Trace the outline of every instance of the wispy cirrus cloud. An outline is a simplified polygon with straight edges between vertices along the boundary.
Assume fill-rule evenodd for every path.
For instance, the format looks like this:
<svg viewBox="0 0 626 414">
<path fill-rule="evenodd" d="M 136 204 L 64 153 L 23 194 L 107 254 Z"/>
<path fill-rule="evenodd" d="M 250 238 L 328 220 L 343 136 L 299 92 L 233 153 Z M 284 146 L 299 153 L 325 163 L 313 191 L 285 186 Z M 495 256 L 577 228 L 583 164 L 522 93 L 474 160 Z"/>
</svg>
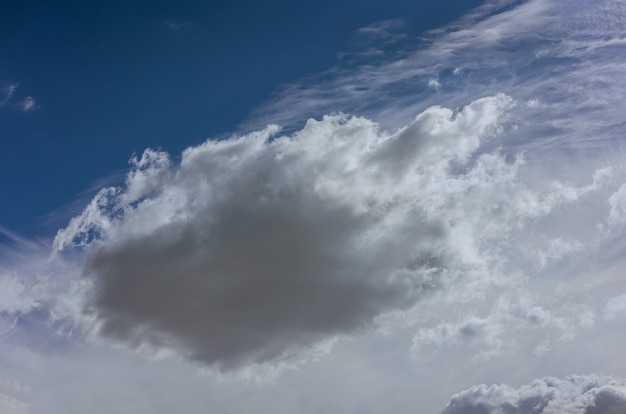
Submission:
<svg viewBox="0 0 626 414">
<path fill-rule="evenodd" d="M 0 106 L 2 106 L 6 105 L 6 103 L 10 101 L 13 96 L 19 85 L 18 83 L 14 82 L 9 84 L 1 89 L 4 96 L 0 102 Z"/>
</svg>

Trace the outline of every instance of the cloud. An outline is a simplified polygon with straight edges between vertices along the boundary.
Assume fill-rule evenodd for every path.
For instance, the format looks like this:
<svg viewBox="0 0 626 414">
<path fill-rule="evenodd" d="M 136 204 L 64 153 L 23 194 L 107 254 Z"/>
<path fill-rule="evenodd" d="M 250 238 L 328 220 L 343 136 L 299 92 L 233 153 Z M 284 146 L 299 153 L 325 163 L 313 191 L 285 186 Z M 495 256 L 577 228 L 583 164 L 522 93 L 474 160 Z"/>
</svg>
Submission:
<svg viewBox="0 0 626 414">
<path fill-rule="evenodd" d="M 29 111 L 33 111 L 39 108 L 36 99 L 31 96 L 28 96 L 22 100 L 19 104 L 18 106 L 24 111 L 28 112 Z"/>
<path fill-rule="evenodd" d="M 4 413 L 9 414 L 17 414 L 28 413 L 30 408 L 28 404 L 21 401 L 12 397 L 12 396 L 0 393 L 0 407 Z"/>
<path fill-rule="evenodd" d="M 481 142 L 498 131 L 503 113 L 512 106 L 510 98 L 503 95 L 478 99 L 457 112 L 436 106 L 418 115 L 411 124 L 394 133 L 381 132 L 377 124 L 366 119 L 331 115 L 319 121 L 309 120 L 305 128 L 292 136 L 279 136 L 275 125 L 247 136 L 208 142 L 184 151 L 180 165 L 174 166 L 166 153 L 147 150 L 141 158 L 133 158 L 125 188 L 104 188 L 78 217 L 58 233 L 53 245 L 58 252 L 73 246 L 86 247 L 89 253 L 84 271 L 95 283 L 85 312 L 97 315 L 99 335 L 131 344 L 174 349 L 195 360 L 227 368 L 280 359 L 298 350 L 370 326 L 375 318 L 387 312 L 410 307 L 439 283 L 434 275 L 449 262 L 467 260 L 451 237 L 456 229 L 449 224 L 448 209 L 435 213 L 448 194 L 441 187 L 459 185 L 477 173 L 485 173 L 483 161 L 473 168 L 470 163 Z M 452 165 L 467 165 L 471 173 L 453 180 Z M 500 174 L 513 167 L 502 165 L 489 173 Z"/>
<path fill-rule="evenodd" d="M 54 240 L 52 259 L 47 250 L 0 228 L 1 236 L 18 247 L 9 252 L 0 245 L 0 363 L 2 375 L 28 385 L 31 394 L 0 387 L 10 404 L 29 402 L 33 413 L 100 412 L 199 412 L 211 405 L 213 412 L 437 412 L 457 389 L 492 381 L 522 384 L 542 376 L 596 371 L 623 377 L 626 367 L 623 356 L 625 303 L 624 166 L 620 140 L 623 135 L 623 11 L 616 2 L 491 1 L 456 23 L 417 40 L 402 35 L 398 22 L 383 22 L 356 33 L 370 57 L 290 86 L 263 110 L 288 131 L 274 127 L 186 149 L 181 157 L 150 149 L 133 158 L 125 185 L 103 188 Z M 624 383 L 590 377 L 537 380 L 527 387 L 478 386 L 456 396 L 450 412 L 520 412 L 534 403 L 566 412 L 586 411 L 617 401 Z M 270 382 L 247 384 L 261 363 L 270 373 L 281 372 Z M 297 371 L 281 369 L 313 358 L 317 362 Z M 440 90 L 428 88 L 430 78 L 439 82 Z M 334 114 L 305 122 L 310 114 Z M 340 115 L 339 109 L 362 116 Z"/>
<path fill-rule="evenodd" d="M 571 339 L 578 328 L 593 326 L 594 314 L 590 309 L 578 306 L 551 309 L 541 305 L 528 293 L 523 285 L 519 284 L 515 294 L 502 293 L 484 316 L 474 310 L 456 322 L 446 321 L 431 327 L 421 327 L 413 337 L 412 352 L 417 359 L 431 353 L 444 355 L 455 347 L 462 350 L 466 358 L 478 363 L 497 357 L 506 352 L 515 352 L 521 348 L 531 349 L 536 354 L 545 353 L 550 347 L 550 343 Z M 512 283 L 506 287 L 510 288 L 516 284 Z"/>
<path fill-rule="evenodd" d="M 405 28 L 406 25 L 404 21 L 400 19 L 393 19 L 391 20 L 386 20 L 377 22 L 361 28 L 357 30 L 357 35 L 368 37 L 373 37 L 381 40 L 385 42 L 389 40 L 397 40 L 398 37 L 406 37 L 406 34 L 402 33 L 395 33 Z"/>
<path fill-rule="evenodd" d="M 609 197 L 608 202 L 610 209 L 608 220 L 609 225 L 613 226 L 617 226 L 622 225 L 626 222 L 626 184 L 624 184 L 614 193 Z"/>
<path fill-rule="evenodd" d="M 618 315 L 623 314 L 626 309 L 626 294 L 624 294 L 619 296 L 611 298 L 607 301 L 604 310 L 604 315 L 607 320 L 615 319 Z"/>
<path fill-rule="evenodd" d="M 376 120 L 386 129 L 406 124 L 415 114 L 434 104 L 455 108 L 480 96 L 495 94 L 504 91 L 519 102 L 538 102 L 519 115 L 519 130 L 510 136 L 511 142 L 526 149 L 583 148 L 604 148 L 606 141 L 617 142 L 621 140 L 623 126 L 620 116 L 626 108 L 616 85 L 624 85 L 623 34 L 620 30 L 625 12 L 622 2 L 605 0 L 593 3 L 578 1 L 564 3 L 556 0 L 494 1 L 487 2 L 456 22 L 427 34 L 419 39 L 410 38 L 396 47 L 387 48 L 375 59 L 362 60 L 356 67 L 334 67 L 320 75 L 285 85 L 264 105 L 256 109 L 243 128 L 256 129 L 270 121 L 290 128 L 299 128 L 302 119 L 336 111 L 363 116 Z M 443 88 L 434 88 L 430 79 L 436 79 Z M 379 50 L 368 46 L 366 52 Z"/>
<path fill-rule="evenodd" d="M 440 90 L 442 86 L 438 79 L 434 78 L 432 78 L 428 80 L 428 87 L 436 90 Z"/>
<path fill-rule="evenodd" d="M 12 82 L 0 90 L 4 97 L 0 101 L 0 107 L 4 106 L 12 99 L 20 84 L 16 82 Z M 26 112 L 35 110 L 39 108 L 39 107 L 35 98 L 31 96 L 27 96 L 16 104 L 17 107 Z"/>
<path fill-rule="evenodd" d="M 607 377 L 600 377 L 596 375 L 572 376 L 561 379 L 550 377 L 534 380 L 529 384 L 516 389 L 508 385 L 476 386 L 453 396 L 442 414 L 493 414 L 498 413 L 517 414 L 549 414 L 553 413 L 608 414 L 622 413 L 626 411 L 626 381 Z"/>
<path fill-rule="evenodd" d="M 86 251 L 84 291 L 80 305 L 69 300 L 54 314 L 87 319 L 92 334 L 143 349 L 165 349 L 225 370 L 301 358 L 310 350 L 333 339 L 375 326 L 395 324 L 389 316 L 401 311 L 405 322 L 417 328 L 411 353 L 418 358 L 431 351 L 466 346 L 477 362 L 499 355 L 517 342 L 539 354 L 550 348 L 550 342 L 567 340 L 595 322 L 592 304 L 574 304 L 564 296 L 548 297 L 536 291 L 527 274 L 545 273 L 582 248 L 577 238 L 559 228 L 553 233 L 545 223 L 569 223 L 579 207 L 610 184 L 616 169 L 599 168 L 583 183 L 560 182 L 549 174 L 531 178 L 537 162 L 520 154 L 508 156 L 488 143 L 514 129 L 510 122 L 520 110 L 506 95 L 478 99 L 458 111 L 436 106 L 428 108 L 396 132 L 384 132 L 377 123 L 365 118 L 336 115 L 308 121 L 303 130 L 282 137 L 276 125 L 245 136 L 207 143 L 186 149 L 179 164 L 174 164 L 167 153 L 150 150 L 132 160 L 125 186 L 103 188 L 79 215 L 57 234 L 52 247 L 60 254 L 77 247 Z M 587 235 L 599 232 L 593 219 L 579 220 Z M 451 315 L 450 307 L 465 311 Z"/>
<path fill-rule="evenodd" d="M 186 21 L 174 21 L 170 22 L 165 22 L 164 24 L 168 29 L 172 31 L 176 31 L 188 27 L 193 26 L 193 23 Z"/>
<path fill-rule="evenodd" d="M 360 65 L 348 68 L 334 67 L 316 77 L 307 78 L 293 84 L 284 85 L 267 104 L 258 108 L 245 126 L 255 128 L 268 121 L 291 127 L 294 121 L 339 110 L 374 118 L 385 127 L 400 125 L 409 121 L 413 114 L 435 104 L 456 107 L 489 89 L 489 95 L 500 91 L 489 87 L 498 81 L 494 77 L 504 66 L 509 74 L 509 66 L 524 60 L 521 56 L 512 61 L 516 54 L 498 49 L 513 38 L 522 44 L 530 35 L 551 20 L 548 10 L 553 6 L 551 2 L 544 0 L 524 2 L 494 0 L 486 2 L 455 23 L 417 38 L 401 36 L 402 25 L 397 21 L 389 21 L 363 28 L 359 33 L 363 37 L 392 32 L 394 42 L 386 43 L 385 49 L 367 44 L 353 54 L 365 53 L 368 59 L 357 61 Z M 431 94 L 437 90 L 430 78 L 447 85 L 447 78 L 457 68 L 463 66 L 465 76 L 458 76 L 447 96 Z M 529 48 L 520 46 L 515 53 Z M 491 54 L 483 53 L 488 48 Z"/>
<path fill-rule="evenodd" d="M 14 82 L 2 88 L 2 93 L 4 94 L 4 98 L 0 101 L 0 107 L 5 105 L 12 97 L 17 89 L 19 85 L 18 83 Z"/>
<path fill-rule="evenodd" d="M 15 277 L 8 276 L 0 276 L 0 313 L 7 313 L 11 314 L 20 313 L 27 313 L 37 307 L 37 303 L 27 291 L 28 289 L 22 281 Z"/>
</svg>

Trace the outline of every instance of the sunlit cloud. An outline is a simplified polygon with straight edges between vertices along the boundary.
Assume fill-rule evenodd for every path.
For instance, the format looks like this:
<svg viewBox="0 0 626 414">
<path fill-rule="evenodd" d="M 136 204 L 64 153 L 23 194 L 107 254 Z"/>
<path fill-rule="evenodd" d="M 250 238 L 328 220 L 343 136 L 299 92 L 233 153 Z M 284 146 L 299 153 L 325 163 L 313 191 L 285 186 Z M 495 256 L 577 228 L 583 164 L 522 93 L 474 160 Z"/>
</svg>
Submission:
<svg viewBox="0 0 626 414">
<path fill-rule="evenodd" d="M 188 147 L 180 154 L 150 148 L 132 157 L 125 182 L 99 188 L 49 243 L 35 243 L 0 228 L 10 247 L 0 249 L 0 364 L 6 377 L 34 388 L 32 393 L 0 387 L 0 402 L 37 413 L 66 413 L 61 394 L 84 412 L 169 412 L 182 407 L 193 413 L 211 406 L 217 411 L 319 412 L 331 406 L 336 411 L 380 412 L 393 406 L 396 412 L 584 412 L 624 410 L 626 366 L 623 356 L 625 301 L 626 195 L 624 152 L 624 3 L 616 0 L 584 1 L 488 1 L 459 20 L 415 39 L 403 34 L 402 20 L 382 21 L 356 31 L 359 49 L 341 56 L 344 65 L 284 86 L 231 136 Z M 16 83 L 3 88 L 1 105 L 16 100 Z M 37 109 L 37 100 L 28 96 L 17 105 L 26 111 Z M 173 22 L 163 27 L 175 31 L 190 24 Z M 253 388 L 246 380 L 261 379 Z M 568 376 L 576 372 L 599 374 Z"/>
<path fill-rule="evenodd" d="M 438 274 L 458 261 L 463 262 L 466 246 L 456 249 L 450 210 L 436 212 L 438 203 L 444 203 L 448 191 L 434 192 L 437 187 L 472 185 L 473 176 L 484 172 L 483 159 L 464 176 L 449 175 L 453 164 L 465 165 L 482 140 L 497 132 L 500 115 L 511 106 L 510 98 L 503 96 L 479 99 L 457 113 L 443 108 L 433 108 L 417 116 L 413 123 L 395 133 L 382 133 L 376 124 L 364 118 L 326 117 L 320 121 L 310 120 L 304 129 L 292 136 L 280 136 L 273 125 L 252 135 L 211 142 L 185 150 L 179 166 L 172 166 L 166 153 L 148 150 L 134 163 L 124 188 L 109 188 L 101 191 L 83 213 L 57 234 L 54 244 L 58 252 L 75 245 L 88 249 L 85 272 L 93 277 L 94 288 L 87 310 L 99 316 L 99 334 L 127 342 L 179 349 L 193 359 L 224 366 L 278 359 L 303 347 L 369 326 L 378 315 L 415 305 L 421 296 L 442 283 Z M 510 166 L 503 164 L 487 174 L 509 174 Z"/>
<path fill-rule="evenodd" d="M 0 106 L 4 106 L 7 102 L 9 102 L 12 97 L 17 89 L 19 85 L 18 83 L 14 82 L 6 86 L 1 89 L 3 96 L 1 101 L 0 99 Z"/>
</svg>

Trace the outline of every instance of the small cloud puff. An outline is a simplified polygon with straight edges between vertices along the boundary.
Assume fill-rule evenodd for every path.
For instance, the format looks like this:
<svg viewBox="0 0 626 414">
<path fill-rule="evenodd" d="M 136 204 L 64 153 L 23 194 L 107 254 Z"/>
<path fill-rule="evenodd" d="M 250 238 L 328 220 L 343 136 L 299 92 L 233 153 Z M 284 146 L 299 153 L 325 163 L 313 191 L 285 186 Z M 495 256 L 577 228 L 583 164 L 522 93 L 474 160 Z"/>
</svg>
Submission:
<svg viewBox="0 0 626 414">
<path fill-rule="evenodd" d="M 27 112 L 29 111 L 33 111 L 39 108 L 36 99 L 31 96 L 28 96 L 22 100 L 18 105 L 22 110 Z"/>
<path fill-rule="evenodd" d="M 437 90 L 440 90 L 442 86 L 439 80 L 435 78 L 430 78 L 427 85 L 428 85 L 429 88 Z"/>
<path fill-rule="evenodd" d="M 511 414 L 555 414 L 559 413 L 582 414 L 616 414 L 626 412 L 626 380 L 618 379 L 590 375 L 586 376 L 570 376 L 563 379 L 548 377 L 534 380 L 529 384 L 516 389 L 507 385 L 478 385 L 453 396 L 451 400 L 441 414 L 498 414 L 502 413 Z"/>
</svg>

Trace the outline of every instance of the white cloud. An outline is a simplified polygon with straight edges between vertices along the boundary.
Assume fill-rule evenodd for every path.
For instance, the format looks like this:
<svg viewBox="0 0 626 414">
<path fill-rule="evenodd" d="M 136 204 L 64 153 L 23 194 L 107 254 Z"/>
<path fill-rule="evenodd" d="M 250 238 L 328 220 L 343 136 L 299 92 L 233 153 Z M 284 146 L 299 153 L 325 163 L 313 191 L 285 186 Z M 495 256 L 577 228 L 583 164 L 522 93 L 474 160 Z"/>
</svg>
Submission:
<svg viewBox="0 0 626 414">
<path fill-rule="evenodd" d="M 626 294 L 614 297 L 613 297 L 608 300 L 605 306 L 604 311 L 605 319 L 613 319 L 620 314 L 624 313 L 626 310 Z"/>
<path fill-rule="evenodd" d="M 528 291 L 522 280 L 518 280 L 516 285 L 512 280 L 507 285 L 508 293 L 500 293 L 491 308 L 484 313 L 475 308 L 459 318 L 453 323 L 453 317 L 429 327 L 428 321 L 424 321 L 422 326 L 413 337 L 412 352 L 416 359 L 423 359 L 434 354 L 445 354 L 456 348 L 462 350 L 468 359 L 478 364 L 501 355 L 506 352 L 516 352 L 520 349 L 532 349 L 534 353 L 540 354 L 547 351 L 553 343 L 571 339 L 578 329 L 592 326 L 594 322 L 594 314 L 590 309 L 578 306 L 567 306 L 555 309 L 539 303 Z M 448 292 L 452 300 L 458 301 L 458 294 Z"/>
<path fill-rule="evenodd" d="M 23 253 L 2 261 L 0 301 L 6 307 L 0 318 L 0 367 L 36 390 L 15 399 L 32 402 L 35 412 L 66 413 L 69 400 L 77 412 L 197 412 L 210 405 L 215 412 L 432 412 L 444 406 L 452 392 L 479 383 L 524 383 L 533 378 L 583 371 L 626 376 L 623 354 L 624 276 L 624 160 L 622 148 L 624 103 L 623 2 L 530 0 L 526 2 L 492 1 L 457 23 L 428 34 L 413 51 L 392 52 L 409 44 L 396 22 L 384 22 L 359 32 L 378 60 L 358 68 L 337 69 L 288 87 L 255 118 L 286 125 L 285 136 L 275 127 L 187 149 L 181 159 L 152 149 L 133 159 L 125 186 L 102 189 L 53 241 L 58 257 L 51 259 L 40 245 L 32 256 L 26 243 L 9 235 Z M 537 380 L 554 398 L 548 403 L 601 401 L 607 387 L 588 378 L 580 380 L 600 393 L 579 391 L 577 380 Z M 479 387 L 454 401 L 523 406 L 534 388 Z M 197 378 L 197 365 L 188 361 L 239 369 L 240 376 Z M 240 379 L 255 377 L 258 366 L 281 375 L 255 389 Z M 325 355 L 299 371 L 281 368 Z M 427 88 L 433 73 L 444 89 Z M 320 118 L 299 126 L 312 113 Z M 146 359 L 167 353 L 175 358 Z M 365 116 L 336 115 L 340 110 Z"/>
<path fill-rule="evenodd" d="M 431 106 L 398 132 L 387 133 L 369 119 L 336 115 L 308 121 L 304 129 L 290 136 L 280 136 L 276 125 L 246 136 L 205 143 L 185 150 L 179 165 L 174 165 L 166 153 L 149 150 L 134 159 L 124 188 L 103 188 L 79 216 L 57 234 L 53 246 L 58 253 L 73 247 L 87 248 L 83 304 L 65 301 L 63 316 L 82 310 L 95 334 L 143 349 L 171 349 L 195 360 L 227 369 L 297 359 L 311 346 L 374 324 L 388 324 L 387 314 L 415 307 L 406 322 L 419 326 L 412 345 L 416 357 L 431 349 L 469 345 L 477 361 L 497 355 L 521 338 L 538 353 L 546 352 L 551 342 L 567 340 L 594 323 L 595 313 L 589 306 L 537 295 L 526 273 L 543 270 L 582 249 L 576 239 L 544 229 L 542 219 L 554 223 L 570 222 L 562 213 L 569 206 L 577 206 L 612 182 L 612 168 L 599 168 L 580 186 L 543 175 L 528 181 L 525 157 L 520 154 L 510 159 L 498 150 L 483 152 L 494 135 L 503 136 L 517 110 L 510 98 L 502 95 L 477 100 L 459 111 Z M 449 315 L 445 320 L 415 314 L 448 305 L 466 309 L 463 317 Z M 594 222 L 583 220 L 587 232 L 598 232 Z"/>
<path fill-rule="evenodd" d="M 626 184 L 624 184 L 614 193 L 608 198 L 608 203 L 610 207 L 610 211 L 608 219 L 608 223 L 612 226 L 616 226 L 623 225 L 626 221 Z"/>
<path fill-rule="evenodd" d="M 15 277 L 0 275 L 0 313 L 8 313 L 12 314 L 17 313 L 27 313 L 37 306 L 37 302 L 33 300 L 32 296 L 28 294 L 27 289 L 28 289 L 20 280 Z"/>
<path fill-rule="evenodd" d="M 19 104 L 18 106 L 24 111 L 28 112 L 29 111 L 33 111 L 39 108 L 36 99 L 31 96 L 28 96 L 22 100 Z"/>
<path fill-rule="evenodd" d="M 580 242 L 576 240 L 565 240 L 561 238 L 555 238 L 557 239 L 550 240 L 546 250 L 540 251 L 538 257 L 539 267 L 543 268 L 552 262 L 555 262 L 584 250 L 584 245 Z"/>
<path fill-rule="evenodd" d="M 428 81 L 428 87 L 433 89 L 438 90 L 442 88 L 441 84 L 439 80 L 435 78 L 430 78 Z"/>
<path fill-rule="evenodd" d="M 60 253 L 72 247 L 86 248 L 86 258 L 83 304 L 65 301 L 63 316 L 82 311 L 97 335 L 144 349 L 169 349 L 199 361 L 226 369 L 298 359 L 312 346 L 369 326 L 389 324 L 388 314 L 413 308 L 405 321 L 418 326 L 412 347 L 416 357 L 430 350 L 469 345 L 477 361 L 500 354 L 521 338 L 539 354 L 550 348 L 550 342 L 566 340 L 594 322 L 594 311 L 587 306 L 535 295 L 526 274 L 575 253 L 581 245 L 544 232 L 540 220 L 568 223 L 561 210 L 579 204 L 611 182 L 612 169 L 598 168 L 586 184 L 574 185 L 544 175 L 534 181 L 520 181 L 527 170 L 523 155 L 509 159 L 499 151 L 481 152 L 495 136 L 506 135 L 507 121 L 517 110 L 509 97 L 500 95 L 476 100 L 459 111 L 434 106 L 417 115 L 412 123 L 390 134 L 368 119 L 338 115 L 308 121 L 304 128 L 291 136 L 280 136 L 276 125 L 249 135 L 205 143 L 185 150 L 179 165 L 174 165 L 166 153 L 147 150 L 141 158 L 133 157 L 125 188 L 103 188 L 80 215 L 59 231 L 52 246 Z M 441 319 L 415 314 L 445 306 L 462 306 L 466 313 Z M 536 241 L 550 239 L 547 249 Z M 586 231 L 598 231 L 592 222 Z"/>
<path fill-rule="evenodd" d="M 550 377 L 534 380 L 529 384 L 516 389 L 507 385 L 476 386 L 453 396 L 453 397 L 441 414 L 465 414 L 469 413 L 492 414 L 500 413 L 515 414 L 555 414 L 560 413 L 583 414 L 614 414 L 626 412 L 626 381 L 594 375 L 587 376 L 570 376 L 564 379 Z"/>
<path fill-rule="evenodd" d="M 6 86 L 1 89 L 4 96 L 0 102 L 0 107 L 5 105 L 12 97 L 17 89 L 19 85 L 18 83 L 14 82 Z"/>
<path fill-rule="evenodd" d="M 87 311 L 98 315 L 101 335 L 130 343 L 177 349 L 190 358 L 227 367 L 278 359 L 295 350 L 370 325 L 374 318 L 384 313 L 412 306 L 432 283 L 432 270 L 451 260 L 466 260 L 450 238 L 456 230 L 448 221 L 448 208 L 434 215 L 435 207 L 459 188 L 443 194 L 435 188 L 464 185 L 465 178 L 450 175 L 451 166 L 467 164 L 483 139 L 497 131 L 502 112 L 512 105 L 507 96 L 478 99 L 457 113 L 436 106 L 418 115 L 413 123 L 393 134 L 381 132 L 376 124 L 363 118 L 327 117 L 320 121 L 309 120 L 305 128 L 293 136 L 276 136 L 278 129 L 272 126 L 251 135 L 206 143 L 185 151 L 179 166 L 172 167 L 166 154 L 147 150 L 141 159 L 135 159 L 124 189 L 104 188 L 83 212 L 58 233 L 53 245 L 60 251 L 70 246 L 88 246 L 90 254 L 84 271 L 93 277 L 94 287 Z M 482 161 L 466 177 L 484 171 Z"/>
<path fill-rule="evenodd" d="M 163 24 L 170 30 L 174 31 L 182 29 L 188 27 L 193 26 L 193 23 L 186 21 L 170 21 L 172 22 L 167 22 Z"/>
</svg>

